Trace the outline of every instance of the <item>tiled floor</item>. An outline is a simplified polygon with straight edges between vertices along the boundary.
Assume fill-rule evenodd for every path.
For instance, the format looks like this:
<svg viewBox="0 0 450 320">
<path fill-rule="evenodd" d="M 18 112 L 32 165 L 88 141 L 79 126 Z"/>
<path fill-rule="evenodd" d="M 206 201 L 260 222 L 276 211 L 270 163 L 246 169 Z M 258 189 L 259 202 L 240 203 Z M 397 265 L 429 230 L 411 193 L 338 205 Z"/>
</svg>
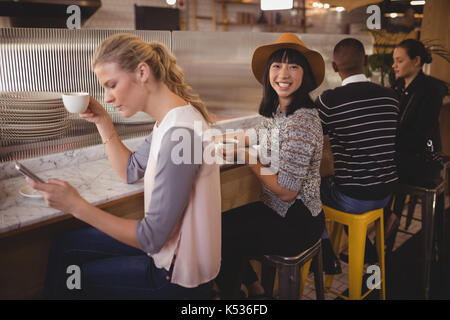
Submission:
<svg viewBox="0 0 450 320">
<path fill-rule="evenodd" d="M 348 264 L 341 261 L 342 273 L 334 277 L 332 288 L 333 290 L 341 293 L 348 289 Z M 316 300 L 316 294 L 313 283 L 313 275 L 311 272 L 308 278 L 312 283 L 307 283 L 305 287 L 303 292 L 302 299 L 307 300 Z M 413 235 L 406 234 L 398 231 L 394 247 L 394 251 L 401 247 L 404 243 L 408 241 Z M 419 232 L 421 228 L 421 222 L 413 219 L 407 231 L 411 233 L 415 234 Z M 406 204 L 403 213 L 404 216 L 401 218 L 400 225 L 400 229 L 405 230 L 406 217 L 405 216 L 407 213 L 407 206 Z M 417 203 L 414 213 L 414 218 L 419 219 L 421 218 L 421 205 Z M 331 292 L 327 292 L 325 295 L 325 300 L 333 300 L 339 297 Z M 446 197 L 446 209 L 449 205 L 448 197 Z M 373 241 L 374 232 L 368 235 Z M 366 272 L 367 265 L 365 265 L 364 270 Z"/>
</svg>

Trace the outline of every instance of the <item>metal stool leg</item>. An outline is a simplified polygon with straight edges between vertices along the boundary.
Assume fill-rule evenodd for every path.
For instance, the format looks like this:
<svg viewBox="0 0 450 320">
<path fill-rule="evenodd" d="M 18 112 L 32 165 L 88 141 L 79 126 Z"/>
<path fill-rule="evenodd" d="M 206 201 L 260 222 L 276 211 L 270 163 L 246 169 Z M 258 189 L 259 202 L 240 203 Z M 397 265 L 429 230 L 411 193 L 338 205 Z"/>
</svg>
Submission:
<svg viewBox="0 0 450 320">
<path fill-rule="evenodd" d="M 344 225 L 336 222 L 333 222 L 333 229 L 331 234 L 330 235 L 330 239 L 333 245 L 333 250 L 336 255 L 339 256 L 340 250 L 341 241 L 344 228 Z M 327 290 L 331 288 L 333 283 L 334 275 L 326 275 L 325 278 L 325 287 Z"/>
<path fill-rule="evenodd" d="M 279 296 L 281 300 L 293 300 L 298 299 L 300 291 L 300 267 L 297 265 L 293 265 L 291 266 L 280 266 L 278 270 L 279 274 Z"/>
<path fill-rule="evenodd" d="M 322 250 L 322 248 L 320 248 L 319 253 L 312 259 L 315 259 L 314 268 L 313 273 L 314 271 L 314 278 L 316 294 L 316 299 L 319 300 L 323 300 L 325 299 L 324 294 L 324 288 L 323 271 Z"/>
<path fill-rule="evenodd" d="M 405 228 L 407 231 L 412 221 L 416 205 L 418 200 L 418 196 L 411 196 L 410 199 L 408 206 L 408 211 L 406 219 Z"/>
<path fill-rule="evenodd" d="M 435 260 L 438 264 L 440 276 L 442 280 L 440 283 L 441 292 L 445 294 L 446 290 L 447 278 L 448 271 L 446 264 L 447 256 L 446 233 L 445 205 L 445 191 L 437 195 L 436 202 L 436 209 L 434 226 L 435 232 L 435 247 L 436 251 Z"/>
<path fill-rule="evenodd" d="M 386 298 L 386 291 L 385 268 L 385 263 L 384 240 L 384 225 L 383 216 L 381 216 L 381 218 L 375 221 L 376 229 L 376 241 L 377 251 L 381 272 L 381 281 L 380 300 L 385 300 Z"/>
<path fill-rule="evenodd" d="M 423 200 L 422 209 L 422 225 L 424 241 L 423 250 L 424 250 L 423 273 L 424 299 L 430 299 L 430 287 L 431 269 L 433 242 L 434 237 L 433 236 L 434 216 L 435 212 L 436 198 L 436 194 L 433 192 L 426 192 Z"/>
<path fill-rule="evenodd" d="M 354 300 L 361 300 L 361 295 L 364 261 L 365 251 L 365 246 L 367 229 L 367 225 L 360 225 L 358 226 L 354 225 L 349 227 L 348 237 L 349 247 L 349 299 Z"/>
</svg>

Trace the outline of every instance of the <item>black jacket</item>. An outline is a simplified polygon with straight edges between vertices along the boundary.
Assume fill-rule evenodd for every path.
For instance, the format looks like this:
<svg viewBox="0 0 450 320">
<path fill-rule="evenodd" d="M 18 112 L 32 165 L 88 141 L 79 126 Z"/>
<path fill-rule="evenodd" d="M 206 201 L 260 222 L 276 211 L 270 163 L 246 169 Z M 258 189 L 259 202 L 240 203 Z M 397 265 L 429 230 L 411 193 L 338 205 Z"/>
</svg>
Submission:
<svg viewBox="0 0 450 320">
<path fill-rule="evenodd" d="M 424 152 L 428 138 L 433 141 L 434 151 L 441 151 L 441 143 L 439 125 L 439 115 L 443 102 L 443 97 L 445 94 L 440 81 L 436 79 L 426 75 L 421 71 L 405 90 L 404 87 L 404 80 L 400 79 L 394 84 L 393 88 L 399 96 L 400 102 L 400 106 L 399 125 L 397 135 L 397 150 L 400 152 L 411 153 L 415 154 Z"/>
</svg>

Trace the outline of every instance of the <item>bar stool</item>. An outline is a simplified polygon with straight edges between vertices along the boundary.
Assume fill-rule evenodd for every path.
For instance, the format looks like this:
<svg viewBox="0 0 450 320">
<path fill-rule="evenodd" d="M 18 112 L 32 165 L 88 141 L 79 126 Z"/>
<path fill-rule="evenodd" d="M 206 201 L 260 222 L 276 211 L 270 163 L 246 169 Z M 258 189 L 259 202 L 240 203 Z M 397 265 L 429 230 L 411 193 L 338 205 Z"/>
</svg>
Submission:
<svg viewBox="0 0 450 320">
<path fill-rule="evenodd" d="M 444 192 L 445 192 L 445 181 L 441 181 L 435 188 L 428 188 L 402 184 L 398 184 L 395 189 L 395 192 L 399 194 L 407 194 L 413 197 L 421 199 L 422 205 L 422 221 L 423 243 L 424 241 L 422 256 L 423 254 L 423 276 L 422 281 L 424 290 L 423 295 L 424 299 L 429 299 L 430 290 L 431 265 L 433 258 L 434 227 L 435 223 L 436 203 L 437 196 Z M 444 240 L 438 241 L 438 252 L 443 257 L 446 249 L 445 243 L 444 230 L 445 230 L 444 223 L 440 223 L 441 227 L 439 231 L 439 238 L 444 239 Z M 446 208 L 442 208 L 438 213 L 438 217 L 439 221 L 445 221 L 444 213 Z M 440 260 L 445 260 L 445 258 Z"/>
<path fill-rule="evenodd" d="M 347 297 L 342 295 L 338 292 L 334 292 L 331 288 L 334 275 L 326 275 L 326 282 L 325 286 L 326 290 L 335 294 L 345 299 L 358 300 L 363 299 L 379 285 L 381 285 L 380 295 L 380 299 L 385 300 L 385 293 L 386 289 L 385 276 L 384 239 L 383 208 L 371 211 L 361 214 L 352 214 L 343 212 L 323 205 L 323 209 L 327 220 L 331 221 L 331 232 L 330 239 L 333 245 L 333 250 L 338 253 L 344 225 L 348 225 L 349 261 L 349 296 Z M 374 284 L 374 288 L 362 295 L 362 287 L 365 247 L 367 228 L 374 221 L 376 225 L 376 244 L 379 260 L 380 274 L 380 283 Z"/>
<path fill-rule="evenodd" d="M 309 269 L 309 265 L 313 258 L 315 261 L 313 269 L 317 300 L 324 300 L 323 272 L 322 265 L 321 240 L 320 238 L 312 247 L 293 257 L 289 257 L 274 255 L 264 255 L 261 264 L 262 268 L 261 277 L 261 282 L 267 295 L 272 296 L 276 270 L 278 270 L 278 276 L 279 298 L 283 300 L 293 299 L 298 299 L 300 295 L 300 282 L 304 286 Z M 300 269 L 303 265 L 302 272 L 300 272 Z"/>
<path fill-rule="evenodd" d="M 416 205 L 418 202 L 418 196 L 413 196 L 415 197 L 411 197 L 409 203 L 408 208 L 408 212 L 406 218 L 405 230 L 409 230 L 408 229 L 411 223 L 414 218 L 413 217 Z M 444 181 L 446 181 L 447 186 L 446 187 L 448 191 L 450 187 L 450 157 L 448 156 L 444 156 L 443 159 L 443 168 L 441 176 Z M 444 229 L 445 231 L 445 226 Z"/>
</svg>

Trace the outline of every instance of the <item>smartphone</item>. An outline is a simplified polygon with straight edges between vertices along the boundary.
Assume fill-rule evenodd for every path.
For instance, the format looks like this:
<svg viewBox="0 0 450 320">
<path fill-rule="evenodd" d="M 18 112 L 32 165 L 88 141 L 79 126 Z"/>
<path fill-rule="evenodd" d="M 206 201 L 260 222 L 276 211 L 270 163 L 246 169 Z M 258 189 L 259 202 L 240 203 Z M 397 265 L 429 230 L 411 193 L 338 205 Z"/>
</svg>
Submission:
<svg viewBox="0 0 450 320">
<path fill-rule="evenodd" d="M 27 168 L 20 163 L 16 161 L 15 162 L 15 166 L 16 170 L 17 170 L 25 176 L 28 177 L 34 181 L 37 182 L 45 183 L 46 182 L 33 173 Z"/>
</svg>

